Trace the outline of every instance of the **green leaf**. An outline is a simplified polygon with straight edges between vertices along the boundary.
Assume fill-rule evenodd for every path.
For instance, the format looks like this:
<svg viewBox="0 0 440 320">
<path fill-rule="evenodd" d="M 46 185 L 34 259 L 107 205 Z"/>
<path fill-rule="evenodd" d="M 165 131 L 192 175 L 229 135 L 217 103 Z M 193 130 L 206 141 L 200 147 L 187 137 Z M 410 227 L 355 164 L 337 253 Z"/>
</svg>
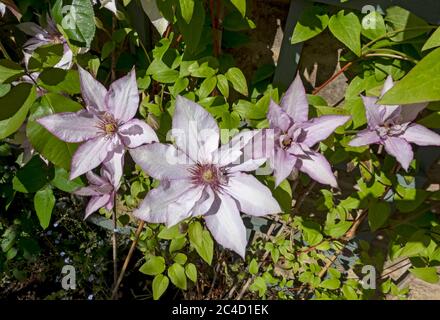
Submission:
<svg viewBox="0 0 440 320">
<path fill-rule="evenodd" d="M 49 179 L 49 168 L 43 160 L 38 156 L 34 156 L 26 165 L 18 170 L 15 176 L 12 181 L 14 190 L 24 193 L 31 193 L 36 192 L 42 188 L 46 185 Z"/>
<path fill-rule="evenodd" d="M 245 96 L 248 96 L 248 88 L 246 80 L 241 70 L 235 67 L 229 69 L 225 75 L 228 80 L 230 81 L 234 89 L 235 90 Z"/>
<path fill-rule="evenodd" d="M 202 1 L 195 1 L 194 4 L 193 12 L 191 20 L 188 24 L 183 17 L 177 19 L 177 24 L 183 36 L 187 49 L 191 52 L 196 52 L 200 41 L 203 29 L 205 18 L 205 9 L 203 5 Z M 181 15 L 179 10 L 178 15 L 182 16 Z"/>
<path fill-rule="evenodd" d="M 157 81 L 163 83 L 174 83 L 178 80 L 179 76 L 179 72 L 168 67 L 163 61 L 155 59 L 150 65 L 147 70 L 146 73 L 148 75 L 152 75 L 152 78 Z"/>
<path fill-rule="evenodd" d="M 221 94 L 226 98 L 230 97 L 229 96 L 229 86 L 228 81 L 225 75 L 220 74 L 218 75 L 217 76 L 217 86 Z"/>
<path fill-rule="evenodd" d="M 397 82 L 395 86 L 385 94 L 379 102 L 381 104 L 407 104 L 427 102 L 440 100 L 440 64 L 437 62 L 440 61 L 440 48 L 437 48 L 422 59 L 401 81 Z"/>
<path fill-rule="evenodd" d="M 93 7 L 91 1 L 87 0 L 72 0 L 72 2 L 68 12 L 64 17 L 61 25 L 62 25 L 69 39 L 80 42 L 85 43 L 89 48 L 94 37 L 96 28 L 95 25 L 95 20 Z"/>
<path fill-rule="evenodd" d="M 426 248 L 429 244 L 430 240 L 429 236 L 425 235 L 423 230 L 420 230 L 420 231 L 414 234 L 405 245 L 399 255 L 399 257 L 410 257 L 419 256 L 424 254 L 426 250 Z"/>
<path fill-rule="evenodd" d="M 157 274 L 153 280 L 152 284 L 153 298 L 154 300 L 158 300 L 163 294 L 166 290 L 169 284 L 169 280 L 168 277 L 162 274 Z"/>
<path fill-rule="evenodd" d="M 259 267 L 258 266 L 258 261 L 257 263 L 256 259 L 252 259 L 252 260 L 249 265 L 249 273 L 253 275 L 256 275 L 258 272 Z"/>
<path fill-rule="evenodd" d="M 4 84 L 0 84 L 0 98 L 3 97 L 10 92 L 12 87 L 11 84 L 7 84 L 8 83 Z M 14 88 L 16 87 L 18 86 L 14 86 Z M 4 111 L 3 109 L 0 111 Z M 7 109 L 5 108 L 4 108 L 5 110 Z M 0 119 L 1 121 L 1 117 Z"/>
<path fill-rule="evenodd" d="M 347 300 L 357 300 L 359 299 L 354 288 L 350 286 L 346 285 L 345 284 L 342 288 L 342 291 L 344 295 Z"/>
<path fill-rule="evenodd" d="M 23 83 L 11 87 L 8 92 L 0 98 L 0 120 L 4 120 L 12 117 L 21 109 L 31 93 L 33 89 L 32 85 Z"/>
<path fill-rule="evenodd" d="M 185 234 L 180 232 L 179 224 L 178 224 L 168 228 L 166 227 L 162 229 L 158 235 L 158 238 L 168 240 L 179 238 L 181 238 L 185 236 Z"/>
<path fill-rule="evenodd" d="M 352 225 L 352 221 L 339 221 L 341 222 L 335 224 L 333 223 L 326 223 L 325 229 L 325 233 L 334 238 L 338 238 L 345 234 Z"/>
<path fill-rule="evenodd" d="M 184 237 L 180 237 L 182 238 L 176 238 L 171 240 L 169 248 L 169 252 L 172 253 L 176 251 L 180 250 L 184 247 L 186 243 L 186 238 Z"/>
<path fill-rule="evenodd" d="M 345 45 L 358 56 L 362 55 L 361 54 L 361 25 L 357 16 L 353 13 L 349 13 L 345 15 L 343 10 L 334 15 L 330 19 L 329 24 L 329 28 L 335 37 Z"/>
<path fill-rule="evenodd" d="M 331 279 L 327 279 L 320 283 L 320 287 L 331 290 L 335 290 L 339 288 L 341 284 L 339 279 L 335 278 L 329 278 Z"/>
<path fill-rule="evenodd" d="M 394 41 L 405 41 L 416 37 L 420 35 L 425 33 L 430 30 L 429 25 L 422 19 L 405 9 L 397 6 L 394 6 L 387 9 L 386 13 L 385 21 L 391 26 L 392 30 L 396 31 L 401 30 L 405 30 L 404 32 L 400 32 L 391 38 Z"/>
<path fill-rule="evenodd" d="M 261 297 L 266 293 L 267 287 L 265 280 L 261 277 L 257 277 L 254 281 L 249 288 L 252 292 L 258 291 L 259 296 Z"/>
<path fill-rule="evenodd" d="M 148 258 L 148 260 L 140 267 L 139 271 L 145 274 L 150 275 L 157 275 L 162 273 L 165 269 L 165 260 L 163 257 L 159 256 L 152 256 Z"/>
<path fill-rule="evenodd" d="M 200 257 L 210 265 L 212 261 L 213 255 L 213 250 L 214 244 L 211 236 L 208 231 L 203 229 L 200 223 L 197 221 L 190 224 L 188 231 L 190 242 L 193 245 Z"/>
<path fill-rule="evenodd" d="M 72 157 L 77 148 L 78 144 L 67 143 L 60 140 L 48 131 L 42 126 L 36 122 L 36 119 L 49 115 L 61 112 L 74 112 L 82 109 L 81 105 L 66 97 L 55 93 L 48 93 L 42 98 L 41 103 L 32 113 L 29 117 L 26 132 L 27 136 L 33 147 L 47 159 L 56 165 L 69 171 Z"/>
<path fill-rule="evenodd" d="M 1 60 L 0 61 L 0 83 L 9 82 L 10 82 L 19 78 L 24 75 L 24 71 L 22 67 L 18 64 L 10 60 L 3 59 Z"/>
<path fill-rule="evenodd" d="M 187 78 L 179 78 L 174 84 L 173 86 L 169 87 L 171 95 L 174 97 L 178 97 L 176 96 L 178 95 L 188 87 L 189 83 L 189 79 Z"/>
<path fill-rule="evenodd" d="M 320 231 L 320 227 L 317 223 L 310 221 L 304 221 L 302 224 L 302 228 L 304 240 L 306 241 L 308 246 L 312 246 L 316 245 L 322 241 L 323 237 L 323 236 Z"/>
<path fill-rule="evenodd" d="M 426 199 L 429 195 L 427 191 L 420 189 L 409 188 L 405 188 L 400 185 L 396 187 L 396 192 L 394 196 L 394 201 L 396 204 L 397 209 L 401 212 L 406 213 L 412 212 L 412 211 L 416 210 L 419 206 L 423 204 Z"/>
<path fill-rule="evenodd" d="M 182 16 L 186 22 L 188 24 L 189 24 L 192 18 L 194 9 L 194 0 L 179 0 L 180 8 Z"/>
<path fill-rule="evenodd" d="M 54 178 L 50 181 L 52 185 L 61 190 L 65 192 L 71 193 L 79 188 L 84 187 L 84 183 L 82 181 L 79 177 L 72 180 L 69 179 L 69 175 L 68 171 L 63 168 L 61 168 L 57 167 L 56 169 L 55 167 L 55 174 Z"/>
<path fill-rule="evenodd" d="M 57 68 L 52 68 L 42 71 L 38 79 L 38 84 L 45 89 L 49 91 L 62 94 L 67 93 L 71 95 L 78 94 L 81 92 L 79 78 L 79 72 L 72 70 L 65 70 Z"/>
<path fill-rule="evenodd" d="M 217 77 L 213 76 L 214 77 L 207 78 L 203 81 L 199 89 L 198 94 L 200 99 L 202 99 L 208 97 L 217 85 Z"/>
<path fill-rule="evenodd" d="M 416 277 L 424 281 L 435 284 L 439 282 L 439 277 L 438 275 L 435 267 L 425 267 L 421 268 L 412 268 L 408 270 Z"/>
<path fill-rule="evenodd" d="M 5 138 L 9 136 L 13 133 L 17 131 L 23 123 L 25 119 L 30 108 L 34 102 L 36 98 L 36 92 L 35 87 L 31 86 L 32 85 L 23 84 L 23 91 L 15 91 L 11 90 L 11 92 L 16 93 L 20 92 L 24 95 L 14 97 L 14 100 L 17 105 L 21 105 L 18 110 L 14 115 L 9 118 L 0 121 L 0 140 Z M 3 103 L 10 100 L 9 99 L 5 100 L 6 96 L 0 99 L 0 104 L 2 108 L 7 108 Z M 11 106 L 7 106 L 12 109 L 16 107 Z M 6 95 L 9 97 L 10 94 Z"/>
<path fill-rule="evenodd" d="M 314 6 L 309 9 L 304 11 L 298 21 L 296 25 L 291 39 L 291 43 L 294 44 L 302 42 L 310 39 L 314 37 L 324 31 L 327 27 L 329 22 L 329 18 L 325 10 L 320 6 Z"/>
<path fill-rule="evenodd" d="M 386 35 L 387 32 L 384 19 L 382 15 L 378 12 L 376 11 L 372 11 L 367 15 L 363 17 L 362 22 L 362 35 L 363 35 L 368 38 L 368 39 L 373 40 Z"/>
<path fill-rule="evenodd" d="M 245 17 L 246 13 L 246 0 L 231 0 L 231 3 L 236 7 L 243 17 Z"/>
<path fill-rule="evenodd" d="M 185 264 L 187 260 L 187 256 L 185 254 L 181 253 L 177 253 L 174 257 L 173 259 L 175 262 L 180 264 L 183 265 Z"/>
<path fill-rule="evenodd" d="M 192 263 L 188 263 L 185 267 L 185 271 L 186 275 L 189 279 L 195 283 L 197 280 L 197 271 L 196 266 Z"/>
<path fill-rule="evenodd" d="M 428 50 L 440 46 L 440 27 L 436 29 L 436 30 L 430 37 L 424 45 L 422 49 L 422 51 Z"/>
<path fill-rule="evenodd" d="M 384 225 L 388 219 L 391 213 L 391 209 L 389 204 L 385 202 L 376 202 L 371 205 L 370 204 L 370 208 L 368 212 L 368 220 L 370 227 L 373 232 L 375 231 Z"/>
<path fill-rule="evenodd" d="M 49 186 L 48 186 L 43 189 L 35 193 L 34 200 L 34 205 L 40 224 L 43 229 L 46 229 L 49 225 L 52 213 L 56 200 L 52 190 Z"/>
<path fill-rule="evenodd" d="M 176 263 L 175 263 L 168 268 L 168 276 L 173 284 L 177 287 L 181 289 L 186 290 L 187 288 L 187 280 L 185 272 L 185 269 L 180 264 Z"/>
</svg>

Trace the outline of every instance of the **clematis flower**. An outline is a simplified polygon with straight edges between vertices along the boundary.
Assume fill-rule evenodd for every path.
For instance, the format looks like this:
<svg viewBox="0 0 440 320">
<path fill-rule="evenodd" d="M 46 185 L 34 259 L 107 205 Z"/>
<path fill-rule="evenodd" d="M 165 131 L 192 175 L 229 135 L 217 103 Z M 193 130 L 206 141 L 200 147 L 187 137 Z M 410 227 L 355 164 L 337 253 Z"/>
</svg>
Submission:
<svg viewBox="0 0 440 320">
<path fill-rule="evenodd" d="M 99 0 L 101 6 L 111 11 L 115 14 L 117 13 L 116 0 Z M 97 0 L 93 0 L 93 4 L 96 4 L 98 2 Z"/>
<path fill-rule="evenodd" d="M 232 138 L 230 142 L 219 147 L 219 129 L 217 123 L 207 111 L 197 104 L 180 96 L 176 100 L 176 105 L 172 123 L 175 145 L 154 143 L 130 150 L 131 156 L 138 165 L 155 179 L 161 180 L 159 187 L 149 192 L 139 208 L 134 211 L 134 215 L 143 220 L 154 223 L 164 223 L 168 226 L 172 226 L 187 218 L 202 215 L 215 240 L 224 247 L 233 250 L 244 258 L 246 246 L 246 229 L 240 216 L 240 212 L 255 216 L 261 216 L 278 213 L 282 210 L 268 188 L 251 175 L 244 173 L 256 170 L 267 159 L 238 161 L 243 155 L 242 150 L 259 131 L 249 131 L 241 133 Z"/>
<path fill-rule="evenodd" d="M 139 106 L 139 97 L 134 69 L 126 76 L 112 83 L 108 91 L 102 84 L 93 78 L 91 74 L 79 67 L 80 80 L 82 95 L 86 105 L 86 109 L 75 113 L 71 112 L 59 113 L 41 118 L 36 121 L 61 140 L 70 143 L 78 143 L 83 142 L 72 157 L 70 178 L 73 179 L 95 168 L 103 162 L 113 161 L 120 164 L 114 172 L 119 178 L 122 174 L 122 161 L 126 148 L 134 148 L 146 143 L 158 141 L 157 136 L 153 129 L 143 121 L 134 118 Z"/>
<path fill-rule="evenodd" d="M 6 11 L 6 5 L 0 2 L 0 17 L 3 17 L 5 15 Z"/>
<path fill-rule="evenodd" d="M 355 147 L 373 144 L 382 144 L 389 155 L 394 156 L 401 165 L 403 169 L 407 171 L 413 158 L 413 151 L 410 142 L 421 146 L 430 146 L 428 145 L 440 146 L 440 135 L 419 124 L 412 123 L 416 118 L 419 112 L 423 110 L 427 105 L 427 103 L 414 104 L 410 105 L 401 105 L 388 106 L 376 104 L 379 98 L 362 96 L 365 107 L 368 125 L 367 129 L 360 131 L 354 139 L 348 145 Z M 382 90 L 381 97 L 394 86 L 391 75 L 386 80 Z"/>
<path fill-rule="evenodd" d="M 308 120 L 308 111 L 309 107 L 304 86 L 299 75 L 297 76 L 282 99 L 279 107 L 275 102 L 271 101 L 267 117 L 269 121 L 270 127 L 273 131 L 275 150 L 269 156 L 269 164 L 274 171 L 274 175 L 276 179 L 276 185 L 278 185 L 291 174 L 292 171 L 297 170 L 301 171 L 309 175 L 313 179 L 323 184 L 327 184 L 333 187 L 337 187 L 337 183 L 335 177 L 332 172 L 330 165 L 323 155 L 313 150 L 312 147 L 329 136 L 335 129 L 347 122 L 350 118 L 349 116 L 327 115 Z"/>
<path fill-rule="evenodd" d="M 28 67 L 29 61 L 34 51 L 41 46 L 59 44 L 63 44 L 63 55 L 61 59 L 54 67 L 67 70 L 71 68 L 73 59 L 73 53 L 63 35 L 58 30 L 56 24 L 52 18 L 47 17 L 47 25 L 45 29 L 32 22 L 25 22 L 16 26 L 27 35 L 33 36 L 23 45 L 24 57 L 24 61 L 27 69 Z"/>
<path fill-rule="evenodd" d="M 80 196 L 90 196 L 91 198 L 86 208 L 85 216 L 85 220 L 94 212 L 103 207 L 110 211 L 114 206 L 115 195 L 119 187 L 120 180 L 115 180 L 115 170 L 114 163 L 110 162 L 102 166 L 100 172 L 100 176 L 91 171 L 87 172 L 86 175 L 89 182 L 89 186 L 78 189 L 73 193 Z"/>
</svg>

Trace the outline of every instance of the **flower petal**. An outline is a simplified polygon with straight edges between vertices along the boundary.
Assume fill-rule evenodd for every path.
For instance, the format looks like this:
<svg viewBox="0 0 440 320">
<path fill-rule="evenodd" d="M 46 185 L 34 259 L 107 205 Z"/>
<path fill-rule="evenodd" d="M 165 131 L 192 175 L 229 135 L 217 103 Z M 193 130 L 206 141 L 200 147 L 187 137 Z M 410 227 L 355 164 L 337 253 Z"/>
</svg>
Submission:
<svg viewBox="0 0 440 320">
<path fill-rule="evenodd" d="M 105 160 L 111 150 L 112 140 L 104 136 L 100 136 L 84 143 L 79 147 L 75 153 L 72 158 L 70 177 L 71 180 L 95 168 Z"/>
<path fill-rule="evenodd" d="M 225 166 L 230 164 L 234 164 L 238 165 L 247 161 L 248 160 L 253 159 L 253 144 L 250 142 L 254 142 L 253 138 L 261 131 L 253 130 L 251 131 L 244 131 L 239 133 L 232 138 L 229 142 L 224 144 L 218 149 L 213 152 L 213 158 L 212 162 L 217 164 L 221 166 Z"/>
<path fill-rule="evenodd" d="M 427 103 L 417 103 L 419 104 L 403 105 L 401 107 L 401 114 L 400 112 L 401 118 L 401 123 L 410 122 L 414 121 L 417 117 L 417 115 L 429 104 Z"/>
<path fill-rule="evenodd" d="M 366 115 L 367 120 L 369 128 L 373 129 L 383 124 L 384 120 L 384 114 L 385 112 L 382 106 L 376 104 L 377 100 L 379 99 L 375 97 L 371 97 L 361 96 L 362 99 L 365 107 Z"/>
<path fill-rule="evenodd" d="M 192 159 L 197 162 L 211 161 L 211 153 L 218 149 L 219 139 L 219 129 L 217 124 L 213 117 L 202 107 L 196 103 L 181 96 L 176 97 L 176 105 L 173 120 L 173 135 L 175 139 L 177 147 L 183 151 Z"/>
<path fill-rule="evenodd" d="M 281 100 L 281 108 L 283 108 L 293 120 L 295 122 L 304 122 L 308 120 L 308 114 L 309 106 L 305 89 L 299 73 L 296 77 L 290 86 Z"/>
<path fill-rule="evenodd" d="M 63 45 L 63 55 L 61 59 L 54 67 L 66 70 L 70 69 L 72 67 L 73 59 L 73 53 L 67 43 Z"/>
<path fill-rule="evenodd" d="M 215 195 L 211 188 L 210 187 L 206 187 L 203 192 L 202 195 L 199 200 L 197 200 L 193 208 L 192 207 L 191 215 L 194 216 L 199 216 L 204 215 L 209 211 L 212 206 L 215 199 Z"/>
<path fill-rule="evenodd" d="M 200 186 L 195 187 L 190 188 L 178 198 L 173 201 L 168 205 L 167 210 L 167 219 L 166 223 L 167 227 L 171 227 L 180 222 L 190 217 L 194 207 L 201 198 L 203 193 L 204 187 Z"/>
<path fill-rule="evenodd" d="M 388 137 L 384 142 L 385 149 L 387 153 L 396 158 L 396 159 L 401 165 L 403 169 L 407 171 L 411 162 L 413 158 L 413 152 L 411 146 L 404 138 L 396 137 Z"/>
<path fill-rule="evenodd" d="M 254 176 L 242 173 L 236 173 L 229 177 L 228 185 L 224 187 L 226 193 L 239 202 L 239 210 L 244 213 L 255 216 L 264 216 L 264 215 L 280 213 L 282 211 L 278 203 L 273 196 L 270 190 L 254 177 Z"/>
<path fill-rule="evenodd" d="M 322 154 L 312 151 L 307 153 L 308 157 L 299 159 L 298 169 L 303 172 L 307 174 L 314 180 L 320 183 L 329 185 L 335 188 L 338 187 L 336 179 L 333 173 L 330 165 L 327 160 Z"/>
<path fill-rule="evenodd" d="M 92 114 L 84 110 L 74 113 L 70 112 L 64 113 L 58 113 L 37 119 L 36 121 L 61 140 L 66 142 L 75 143 L 82 142 L 97 137 L 99 133 L 97 126 L 98 119 Z"/>
<path fill-rule="evenodd" d="M 47 35 L 47 31 L 45 30 L 40 26 L 35 23 L 31 22 L 25 22 L 17 25 L 17 28 L 23 32 L 30 36 L 45 35 Z"/>
<path fill-rule="evenodd" d="M 80 79 L 80 83 L 82 95 L 85 102 L 87 106 L 95 109 L 98 111 L 108 111 L 105 103 L 105 99 L 107 92 L 106 88 L 98 81 L 88 72 L 81 67 L 79 65 L 78 68 Z"/>
<path fill-rule="evenodd" d="M 101 196 L 102 194 L 96 190 L 96 188 L 89 186 L 87 187 L 83 187 L 78 189 L 73 192 L 75 195 L 82 196 Z"/>
<path fill-rule="evenodd" d="M 94 212 L 107 205 L 107 204 L 110 200 L 111 196 L 110 194 L 105 194 L 105 195 L 93 197 L 90 199 L 85 212 L 85 218 L 83 219 L 86 219 Z"/>
<path fill-rule="evenodd" d="M 440 135 L 433 131 L 428 129 L 421 125 L 416 124 L 412 124 L 407 127 L 406 131 L 399 137 L 406 139 L 407 142 L 414 143 L 421 146 L 428 146 L 432 145 L 436 146 L 440 146 Z"/>
<path fill-rule="evenodd" d="M 269 120 L 270 128 L 278 128 L 284 132 L 288 132 L 287 131 L 292 124 L 293 122 L 291 118 L 287 113 L 285 110 L 284 110 L 279 106 L 271 99 L 269 107 L 269 110 L 267 114 L 267 119 Z"/>
<path fill-rule="evenodd" d="M 123 125 L 119 128 L 118 132 L 124 145 L 129 148 L 135 148 L 139 146 L 153 142 L 158 142 L 158 138 L 154 130 L 145 122 L 138 119 L 133 119 Z"/>
<path fill-rule="evenodd" d="M 182 151 L 175 148 L 174 146 L 157 143 L 153 143 L 141 146 L 129 151 L 134 161 L 147 173 L 154 178 L 160 180 L 165 179 L 172 180 L 189 178 L 190 174 L 189 170 L 192 165 L 194 165 L 193 161 L 186 156 Z"/>
<path fill-rule="evenodd" d="M 175 212 L 168 211 L 168 206 L 176 201 L 192 188 L 192 186 L 188 180 L 175 180 L 173 181 L 163 180 L 158 187 L 149 192 L 141 204 L 133 213 L 133 215 L 142 220 L 152 223 L 167 223 L 168 219 L 168 214 L 175 214 Z"/>
<path fill-rule="evenodd" d="M 135 69 L 131 69 L 133 70 L 127 75 L 115 81 L 111 84 L 108 92 L 105 98 L 109 111 L 112 113 L 116 120 L 120 120 L 124 123 L 132 119 L 135 115 L 139 107 L 139 96 L 137 84 L 136 79 Z"/>
<path fill-rule="evenodd" d="M 113 145 L 109 154 L 110 159 L 103 162 L 101 170 L 101 175 L 106 177 L 107 181 L 113 186 L 115 190 L 119 189 L 123 173 L 125 150 L 122 145 L 118 146 Z"/>
<path fill-rule="evenodd" d="M 104 178 L 96 174 L 92 171 L 90 171 L 86 173 L 86 175 L 87 179 L 91 185 L 99 186 L 105 184 L 109 182 Z"/>
<path fill-rule="evenodd" d="M 257 170 L 262 165 L 266 162 L 266 159 L 262 158 L 263 159 L 256 159 L 258 160 L 251 159 L 244 162 L 235 166 L 230 167 L 228 171 L 229 173 L 240 172 L 248 172 Z"/>
<path fill-rule="evenodd" d="M 350 118 L 350 116 L 329 115 L 325 115 L 318 118 L 314 118 L 308 121 L 304 124 L 303 128 L 306 133 L 303 143 L 310 147 L 312 147 L 317 143 L 324 140 L 328 137 L 339 127 L 345 124 Z"/>
<path fill-rule="evenodd" d="M 117 13 L 116 2 L 116 0 L 107 0 L 105 1 L 101 0 L 101 3 L 105 3 L 104 6 L 105 8 L 109 10 L 115 14 Z"/>
<path fill-rule="evenodd" d="M 225 248 L 230 249 L 236 252 L 244 259 L 245 255 L 247 242 L 246 235 L 246 229 L 240 215 L 236 202 L 228 195 L 219 194 L 217 194 L 219 203 L 218 208 L 214 206 L 217 210 L 204 216 L 208 228 L 216 241 Z"/>
<path fill-rule="evenodd" d="M 290 154 L 284 150 L 280 148 L 276 148 L 274 155 L 270 160 L 271 167 L 274 169 L 275 185 L 277 187 L 289 176 L 293 169 L 297 161 L 296 157 Z"/>
<path fill-rule="evenodd" d="M 388 92 L 394 85 L 393 80 L 391 75 L 389 75 L 386 79 L 383 87 L 381 93 L 381 97 L 383 97 L 387 91 Z"/>
<path fill-rule="evenodd" d="M 358 147 L 373 144 L 379 143 L 380 142 L 380 138 L 376 132 L 368 129 L 365 129 L 365 130 L 358 132 L 356 136 L 353 140 L 350 141 L 348 145 L 352 147 Z"/>
</svg>

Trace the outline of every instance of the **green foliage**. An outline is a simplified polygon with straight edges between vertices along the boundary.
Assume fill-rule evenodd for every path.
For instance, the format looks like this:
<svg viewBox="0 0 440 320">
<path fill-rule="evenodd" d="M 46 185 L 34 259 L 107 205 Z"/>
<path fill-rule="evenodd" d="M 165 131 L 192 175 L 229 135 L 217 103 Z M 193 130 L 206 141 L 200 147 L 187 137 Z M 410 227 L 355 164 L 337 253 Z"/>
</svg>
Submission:
<svg viewBox="0 0 440 320">
<path fill-rule="evenodd" d="M 417 154 L 407 173 L 397 168 L 395 159 L 376 146 L 350 147 L 348 142 L 367 125 L 366 112 L 361 96 L 379 96 L 386 77 L 391 75 L 397 83 L 380 101 L 386 104 L 403 104 L 431 102 L 416 121 L 430 128 L 439 128 L 439 30 L 403 8 L 391 7 L 384 14 L 374 11 L 367 14 L 346 10 L 333 13 L 326 5 L 315 4 L 302 13 L 291 37 L 292 45 L 309 40 L 329 28 L 334 41 L 339 41 L 349 50 L 343 50 L 340 61 L 348 82 L 343 101 L 334 105 L 318 95 L 309 94 L 310 116 L 349 115 L 351 120 L 314 148 L 328 159 L 338 178 L 339 189 L 313 183 L 307 175 L 295 172 L 277 187 L 273 176 L 257 176 L 268 187 L 284 211 L 276 217 L 249 217 L 243 214 L 249 242 L 245 261 L 220 246 L 214 246 L 214 240 L 200 217 L 191 217 L 169 228 L 159 224 L 146 223 L 141 232 L 132 265 L 135 272 L 126 272 L 143 286 L 130 292 L 144 291 L 147 298 L 160 299 L 168 291 L 170 297 L 222 299 L 233 288 L 246 299 L 338 299 L 357 300 L 389 295 L 404 299 L 409 292 L 387 275 L 386 260 L 408 259 L 411 275 L 430 283 L 439 282 L 437 269 L 440 262 L 440 222 L 435 210 L 440 194 L 422 183 L 429 177 L 426 161 Z M 270 99 L 279 102 L 283 92 L 271 84 L 275 66 L 259 60 L 256 72 L 250 73 L 236 49 L 253 40 L 254 22 L 245 15 L 251 11 L 252 0 L 221 0 L 221 14 L 215 15 L 205 0 L 157 0 L 159 11 L 173 25 L 158 41 L 148 33 L 152 26 L 144 29 L 145 19 L 131 16 L 130 1 L 119 2 L 116 18 L 109 11 L 84 0 L 71 1 L 75 15 L 62 9 L 65 1 L 58 0 L 51 9 L 34 1 L 32 6 L 21 6 L 24 22 L 44 20 L 49 12 L 72 50 L 74 62 L 92 72 L 107 88 L 112 79 L 135 69 L 141 101 L 137 117 L 154 127 L 161 142 L 167 141 L 177 96 L 182 95 L 204 107 L 220 125 L 222 144 L 242 130 L 268 128 L 267 116 Z M 2 36 L 0 72 L 0 193 L 2 214 L 0 218 L 0 282 L 23 281 L 42 268 L 41 260 L 57 267 L 46 274 L 59 274 L 58 266 L 65 262 L 48 244 L 56 243 L 55 250 L 68 254 L 81 269 L 78 288 L 90 288 L 100 298 L 107 297 L 111 282 L 108 233 L 93 224 L 91 220 L 109 218 L 111 214 L 104 209 L 83 223 L 84 202 L 70 193 L 85 185 L 85 179 L 68 180 L 71 158 L 77 146 L 59 140 L 37 123 L 37 119 L 54 113 L 79 111 L 86 106 L 82 97 L 77 68 L 66 70 L 54 67 L 62 58 L 64 47 L 59 43 L 41 46 L 33 53 L 26 71 L 22 63 L 21 48 L 26 36 L 12 28 Z M 127 160 L 116 202 L 118 230 L 125 230 L 117 236 L 121 261 L 135 224 L 130 214 L 159 182 Z M 380 271 L 381 285 L 373 296 L 354 276 L 366 264 Z M 360 239 L 357 233 L 361 230 L 379 237 L 385 236 L 390 246 L 379 251 L 372 243 Z M 58 291 L 48 298 L 69 298 L 69 293 Z M 102 277 L 98 284 L 86 282 L 86 276 Z M 66 229 L 73 238 L 57 243 Z M 39 73 L 29 83 L 22 83 L 30 72 Z M 54 230 L 59 223 L 64 224 L 62 232 Z M 18 23 L 9 19 L 4 26 Z M 133 288 L 123 287 L 124 295 Z"/>
</svg>

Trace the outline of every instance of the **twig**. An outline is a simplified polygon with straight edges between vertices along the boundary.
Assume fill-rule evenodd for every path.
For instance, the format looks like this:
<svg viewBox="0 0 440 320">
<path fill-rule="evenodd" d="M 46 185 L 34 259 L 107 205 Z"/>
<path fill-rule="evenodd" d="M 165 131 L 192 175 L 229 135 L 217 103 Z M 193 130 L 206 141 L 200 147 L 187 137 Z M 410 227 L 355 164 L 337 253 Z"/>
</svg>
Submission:
<svg viewBox="0 0 440 320">
<path fill-rule="evenodd" d="M 127 255 L 118 278 L 113 289 L 111 299 L 115 299 L 120 285 L 122 281 L 129 263 L 136 247 L 139 240 L 140 235 L 143 229 L 145 223 L 144 221 L 140 221 L 140 222 L 137 229 L 135 233 L 135 238 L 131 245 L 131 246 Z"/>
<path fill-rule="evenodd" d="M 112 237 L 113 257 L 113 274 L 114 276 L 113 287 L 115 287 L 118 277 L 117 256 L 117 230 L 116 209 L 116 193 L 115 195 L 115 205 L 113 210 L 112 211 L 113 232 Z"/>
<path fill-rule="evenodd" d="M 306 191 L 302 194 L 295 204 L 294 211 L 298 212 L 302 205 L 303 205 L 304 201 L 310 193 L 316 184 L 314 180 L 308 187 Z M 251 276 L 245 283 L 237 297 L 236 300 L 241 300 L 243 296 L 247 290 L 253 280 L 255 279 L 256 275 Z M 259 270 L 263 264 L 266 260 L 270 252 L 266 250 L 265 251 L 262 258 L 258 265 Z M 287 223 L 282 225 L 281 229 L 277 233 L 275 237 L 279 237 L 284 231 L 290 222 L 291 218 L 290 216 Z M 266 237 L 269 237 L 272 233 L 276 225 L 276 222 L 273 222 L 270 227 L 266 234 Z M 292 190 L 292 194 L 294 191 L 296 189 L 297 183 L 294 183 Z M 233 289 L 235 290 L 235 286 Z M 231 297 L 231 291 L 230 294 Z"/>
<path fill-rule="evenodd" d="M 313 95 L 317 94 L 318 93 L 323 89 L 337 78 L 349 68 L 353 63 L 354 62 L 349 62 L 345 65 L 336 73 L 329 79 L 320 86 L 313 91 Z"/>
</svg>

